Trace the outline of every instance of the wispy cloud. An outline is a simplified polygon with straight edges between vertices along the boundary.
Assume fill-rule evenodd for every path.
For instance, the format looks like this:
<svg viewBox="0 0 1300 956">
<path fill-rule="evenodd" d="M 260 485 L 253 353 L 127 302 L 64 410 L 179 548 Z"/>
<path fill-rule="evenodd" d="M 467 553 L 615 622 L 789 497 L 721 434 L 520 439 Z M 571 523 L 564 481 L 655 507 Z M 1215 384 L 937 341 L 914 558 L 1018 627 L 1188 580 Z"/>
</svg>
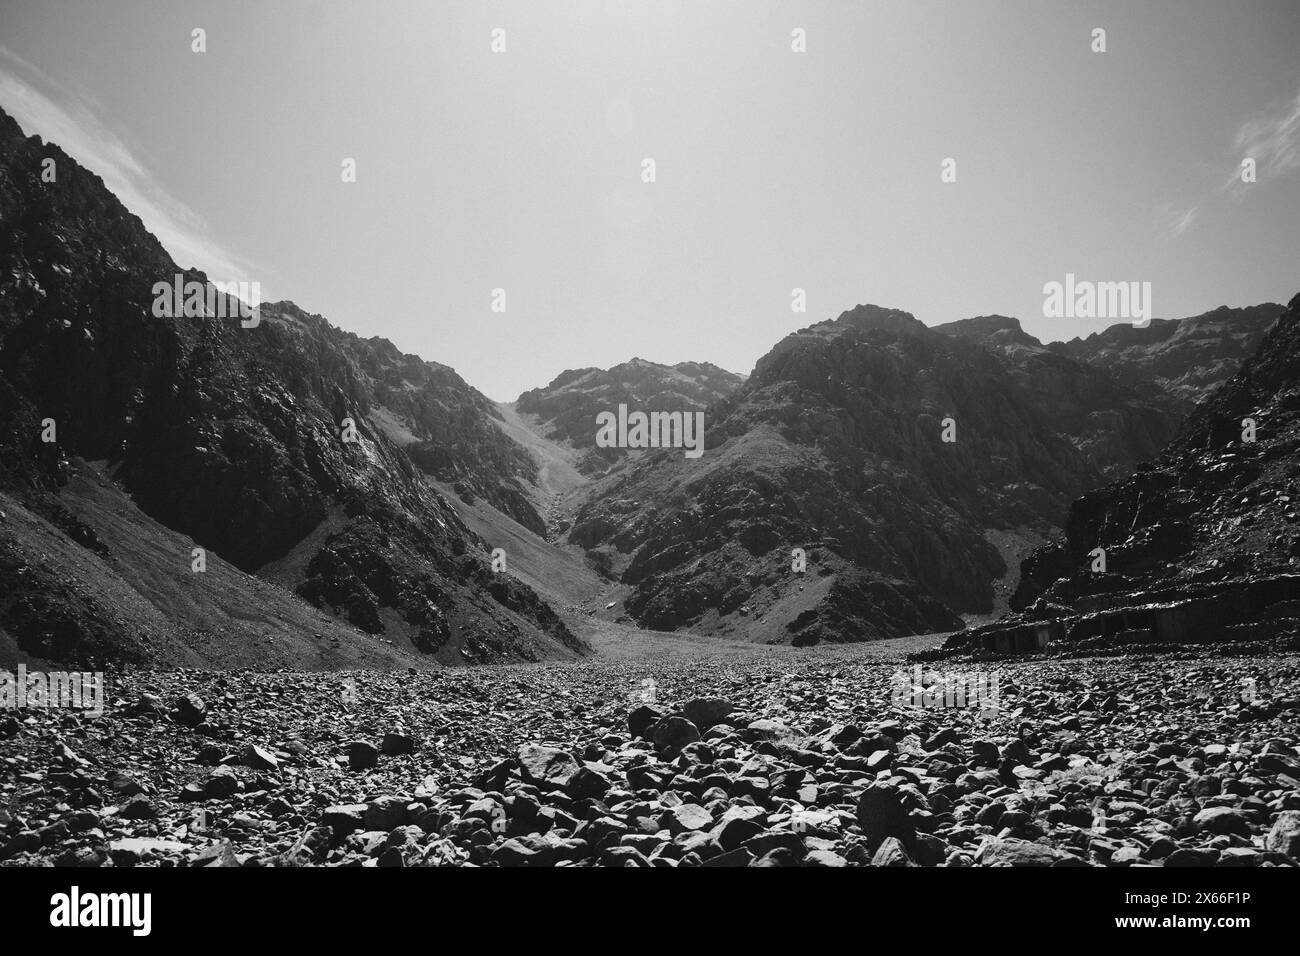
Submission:
<svg viewBox="0 0 1300 956">
<path fill-rule="evenodd" d="M 1293 96 L 1281 100 L 1244 122 L 1234 136 L 1234 147 L 1241 159 L 1254 158 L 1260 180 L 1277 178 L 1300 169 L 1300 87 Z M 1225 188 L 1243 185 L 1238 168 L 1226 181 Z"/>
<path fill-rule="evenodd" d="M 1200 206 L 1177 206 L 1170 204 L 1163 204 L 1156 211 L 1158 227 L 1161 233 L 1167 238 L 1177 238 L 1185 234 L 1195 222 L 1200 212 Z"/>
<path fill-rule="evenodd" d="M 38 135 L 57 146 L 102 178 L 107 186 L 147 226 L 181 267 L 197 267 L 217 281 L 251 280 L 257 276 L 251 265 L 216 242 L 202 217 L 166 192 L 118 135 L 97 118 L 93 99 L 82 93 L 70 91 L 18 55 L 0 45 L 0 103 L 29 135 Z"/>
<path fill-rule="evenodd" d="M 1249 195 L 1249 190 L 1267 188 L 1267 184 L 1300 170 L 1300 85 L 1294 94 L 1278 100 L 1241 123 L 1232 139 L 1232 154 L 1223 165 L 1206 172 L 1210 178 L 1199 201 L 1177 204 L 1164 203 L 1156 209 L 1157 229 L 1165 239 L 1179 238 L 1191 229 L 1207 206 L 1211 207 L 1225 194 L 1238 201 Z M 1242 179 L 1243 163 L 1246 158 L 1254 160 L 1256 180 L 1249 184 Z M 1217 189 L 1213 184 L 1217 178 Z"/>
</svg>

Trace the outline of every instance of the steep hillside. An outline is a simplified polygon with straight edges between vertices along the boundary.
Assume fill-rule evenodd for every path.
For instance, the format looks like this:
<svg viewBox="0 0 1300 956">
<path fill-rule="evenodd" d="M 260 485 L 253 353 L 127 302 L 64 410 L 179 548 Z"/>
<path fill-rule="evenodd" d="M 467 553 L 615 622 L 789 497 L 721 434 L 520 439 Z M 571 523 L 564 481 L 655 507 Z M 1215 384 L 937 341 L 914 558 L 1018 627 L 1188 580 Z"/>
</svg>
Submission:
<svg viewBox="0 0 1300 956">
<path fill-rule="evenodd" d="M 528 588 L 488 569 L 485 544 L 470 532 L 387 431 L 404 424 L 413 439 L 413 452 L 431 472 L 473 482 L 528 519 L 522 495 L 484 476 L 525 472 L 532 464 L 492 423 L 492 407 L 447 369 L 402 356 L 387 342 L 358 340 L 284 302 L 267 308 L 254 328 L 205 308 L 173 319 L 155 315 L 155 282 L 172 283 L 179 270 L 155 239 L 97 178 L 55 147 L 25 136 L 9 116 L 0 114 L 0 490 L 71 541 L 96 549 L 95 514 L 76 519 L 64 497 L 77 458 L 108 463 L 101 474 L 117 483 L 144 515 L 248 575 L 258 572 L 363 631 L 444 663 L 570 656 L 584 649 L 550 608 Z M 71 660 L 149 654 L 132 643 L 137 621 L 99 606 L 101 591 L 86 581 L 84 606 L 73 607 L 55 590 L 10 564 L 8 586 L 0 590 L 0 631 L 25 654 Z M 198 633 L 219 628 L 230 643 L 250 639 L 247 625 L 233 612 L 213 620 L 210 605 L 183 605 L 141 593 L 170 623 L 172 640 L 197 650 Z M 8 552 L 23 552 L 22 527 L 6 521 L 0 527 Z M 41 159 L 57 161 L 57 182 L 41 182 Z M 189 548 L 168 557 L 182 568 L 198 567 Z M 206 285 L 204 274 L 190 269 L 182 278 Z M 130 560 L 99 541 L 110 559 Z M 215 300 L 234 316 L 234 299 Z M 244 603 L 236 591 L 227 606 Z M 489 461 L 469 464 L 482 451 Z"/>
<path fill-rule="evenodd" d="M 1162 387 L 1140 387 L 1114 378 L 1103 361 L 1067 355 L 1023 332 L 1017 319 L 1000 316 L 984 316 L 933 327 L 935 331 L 980 345 L 997 353 L 1004 361 L 1007 376 L 1048 418 L 1105 480 L 1129 473 L 1136 464 L 1155 455 L 1169 440 L 1187 409 L 1184 399 L 1167 394 Z M 1194 355 L 1186 354 L 1179 357 L 1194 360 Z"/>
<path fill-rule="evenodd" d="M 952 648 L 1011 649 L 1034 645 L 1034 635 L 1077 643 L 1173 643 L 1221 639 L 1260 640 L 1300 630 L 1300 312 L 1298 295 L 1241 371 L 1201 403 L 1161 456 L 1127 477 L 1074 502 L 1062 538 L 1027 558 L 1012 606 L 1024 612 L 954 642 Z"/>
</svg>

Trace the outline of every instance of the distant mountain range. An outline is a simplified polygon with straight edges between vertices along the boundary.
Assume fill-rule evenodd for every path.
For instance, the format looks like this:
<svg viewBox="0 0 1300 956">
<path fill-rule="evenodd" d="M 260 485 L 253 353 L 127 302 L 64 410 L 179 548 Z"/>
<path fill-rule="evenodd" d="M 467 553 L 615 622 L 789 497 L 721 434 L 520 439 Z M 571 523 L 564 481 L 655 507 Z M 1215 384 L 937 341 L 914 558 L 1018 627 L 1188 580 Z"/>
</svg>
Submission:
<svg viewBox="0 0 1300 956">
<path fill-rule="evenodd" d="M 786 336 L 744 377 L 706 363 L 659 364 L 636 358 L 610 369 L 577 368 L 499 408 L 449 368 L 340 330 L 289 302 L 262 304 L 256 328 L 213 315 L 158 319 L 151 309 L 153 285 L 183 272 L 92 172 L 0 114 L 0 659 L 242 666 L 383 666 L 566 658 L 590 652 L 579 632 L 591 616 L 624 616 L 643 627 L 802 645 L 961 629 L 965 621 L 1061 594 L 1055 578 L 1077 565 L 1079 547 L 1109 537 L 1093 535 L 1076 497 L 1124 477 L 1210 413 L 1195 403 L 1235 374 L 1284 310 L 1269 303 L 1043 345 L 1007 316 L 985 316 L 928 328 L 906 312 L 864 305 Z M 705 412 L 705 455 L 695 460 L 674 449 L 597 447 L 596 416 L 622 406 L 648 412 Z M 493 566 L 492 549 L 510 540 L 526 569 Z M 1066 542 L 1029 560 L 1021 580 L 1019 559 L 1066 529 Z M 40 181 L 44 157 L 58 158 L 58 182 Z"/>
<path fill-rule="evenodd" d="M 931 328 L 900 311 L 863 306 L 789 336 L 761 359 L 746 382 L 708 410 L 708 453 L 697 463 L 666 452 L 650 453 L 602 477 L 578 513 L 569 539 L 587 549 L 596 563 L 634 588 L 627 607 L 646 626 L 757 634 L 762 640 L 847 640 L 959 627 L 959 613 L 988 614 L 999 608 L 995 585 L 1026 547 L 1055 533 L 1073 497 L 1157 453 L 1176 430 L 1185 397 L 1123 383 L 1109 373 L 1107 352 L 1071 345 L 1078 357 L 1042 345 L 1007 317 L 983 317 Z M 1235 368 L 1281 311 L 1281 306 L 1263 306 L 1188 320 L 1193 329 L 1229 321 L 1239 334 L 1215 339 L 1218 349 L 1207 352 L 1199 335 L 1158 338 L 1147 347 L 1201 364 L 1176 379 L 1211 381 L 1206 368 Z M 807 575 L 790 572 L 793 548 L 817 555 Z M 1140 349 L 1129 348 L 1130 367 L 1141 364 Z M 1170 347 L 1169 338 L 1186 340 L 1188 348 Z M 943 441 L 946 420 L 955 441 Z"/>
</svg>

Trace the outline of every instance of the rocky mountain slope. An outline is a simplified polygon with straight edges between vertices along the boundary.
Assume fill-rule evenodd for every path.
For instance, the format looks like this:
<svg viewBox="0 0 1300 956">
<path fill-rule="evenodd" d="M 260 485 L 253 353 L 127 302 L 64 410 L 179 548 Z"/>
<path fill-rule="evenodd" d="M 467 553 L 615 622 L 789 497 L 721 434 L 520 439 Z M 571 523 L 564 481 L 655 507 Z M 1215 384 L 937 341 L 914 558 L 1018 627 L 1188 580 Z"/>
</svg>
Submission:
<svg viewBox="0 0 1300 956">
<path fill-rule="evenodd" d="M 1101 369 L 1127 385 L 1160 400 L 1173 401 L 1179 414 L 1184 416 L 1206 394 L 1232 376 L 1257 349 L 1267 331 L 1285 310 L 1279 303 L 1268 303 L 1242 308 L 1221 307 L 1201 315 L 1176 320 L 1154 319 L 1144 328 L 1127 323 L 1118 324 L 1084 338 L 1049 344 L 1046 348 Z"/>
<path fill-rule="evenodd" d="M 1062 538 L 1027 558 L 1012 606 L 1023 613 L 953 642 L 955 648 L 1015 649 L 1056 638 L 1084 648 L 1092 643 L 1179 643 L 1230 638 L 1256 641 L 1300 632 L 1300 370 L 1300 298 L 1295 297 L 1242 370 L 1199 405 L 1160 457 L 1123 479 L 1077 500 L 1071 508 Z"/>
<path fill-rule="evenodd" d="M 670 366 L 635 358 L 629 361 L 605 370 L 594 368 L 566 370 L 545 387 L 524 392 L 514 405 L 518 412 L 533 417 L 542 434 L 586 452 L 577 465 L 582 472 L 593 475 L 603 473 L 613 463 L 629 455 L 628 449 L 598 448 L 595 443 L 597 414 L 614 410 L 625 403 L 631 411 L 688 412 L 699 411 L 734 391 L 744 378 L 708 363 L 684 362 Z"/>
<path fill-rule="evenodd" d="M 0 521 L 0 634 L 6 645 L 32 657 L 71 661 L 151 658 L 133 635 L 141 626 L 163 628 L 168 643 L 204 660 L 218 659 L 200 636 L 215 629 L 232 645 L 251 638 L 239 607 L 262 606 L 255 574 L 409 656 L 447 662 L 574 656 L 584 648 L 532 590 L 488 568 L 487 546 L 463 525 L 415 462 L 538 523 L 509 476 L 528 473 L 532 462 L 492 424 L 493 407 L 448 369 L 405 356 L 383 340 L 362 341 L 285 302 L 266 307 L 259 324 L 245 329 L 236 317 L 155 317 L 153 287 L 181 272 L 160 245 L 96 177 L 54 146 L 24 136 L 12 119 L 0 112 L 0 490 L 40 524 L 38 533 L 74 543 L 117 567 L 116 579 L 136 597 L 109 604 L 96 580 L 69 580 L 67 566 L 32 567 L 29 522 Z M 204 574 L 185 539 L 236 569 L 225 602 L 182 600 L 186 589 L 149 591 L 133 568 L 147 556 L 113 549 L 102 531 L 113 515 L 75 506 L 63 493 L 87 469 L 129 496 L 131 507 L 172 534 L 163 563 L 188 570 L 195 591 Z M 57 161 L 57 181 L 41 182 L 41 160 Z M 286 594 L 291 616 L 311 613 Z M 117 541 L 159 540 L 122 532 Z M 205 284 L 204 274 L 191 270 L 183 278 Z"/>
<path fill-rule="evenodd" d="M 1116 380 L 1102 362 L 1066 355 L 1023 332 L 1017 319 L 999 316 L 984 316 L 933 327 L 934 331 L 985 347 L 1000 357 L 1007 377 L 1073 445 L 1095 472 L 1080 476 L 1082 489 L 1097 481 L 1127 474 L 1137 463 L 1155 455 L 1168 442 L 1187 409 L 1159 387 L 1146 388 Z"/>
<path fill-rule="evenodd" d="M 1156 453 L 1175 431 L 1179 403 L 1117 381 L 1104 369 L 1104 360 L 1083 361 L 1044 346 L 1006 317 L 988 316 L 930 329 L 901 311 L 862 306 L 787 337 L 758 362 L 753 374 L 733 394 L 711 405 L 706 420 L 706 454 L 696 462 L 662 450 L 619 465 L 595 485 L 569 536 L 603 569 L 635 588 L 627 607 L 643 625 L 662 628 L 690 627 L 723 633 L 742 627 L 762 641 L 844 640 L 958 627 L 957 613 L 988 613 L 993 607 L 993 583 L 1008 570 L 996 542 L 1050 534 L 1058 528 L 1071 498 Z M 816 555 L 814 573 L 805 578 L 791 572 L 794 547 Z"/>
</svg>

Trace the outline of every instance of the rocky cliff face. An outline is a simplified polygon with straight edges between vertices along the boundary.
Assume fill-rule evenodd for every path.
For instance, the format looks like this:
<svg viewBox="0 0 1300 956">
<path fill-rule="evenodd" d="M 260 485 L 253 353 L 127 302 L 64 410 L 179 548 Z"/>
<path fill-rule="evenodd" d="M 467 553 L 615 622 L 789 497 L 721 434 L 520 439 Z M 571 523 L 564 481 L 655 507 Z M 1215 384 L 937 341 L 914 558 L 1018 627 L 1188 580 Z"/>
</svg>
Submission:
<svg viewBox="0 0 1300 956">
<path fill-rule="evenodd" d="M 1172 437 L 1176 426 L 1190 408 L 1185 396 L 1167 393 L 1161 383 L 1152 384 L 1138 372 L 1123 380 L 1111 374 L 1106 357 L 1100 350 L 1075 355 L 1059 350 L 1056 343 L 1046 346 L 1022 330 L 1017 319 L 1000 316 L 985 316 L 933 327 L 936 332 L 981 345 L 997 354 L 1003 361 L 1007 377 L 1066 437 L 1095 472 L 1080 475 L 1079 489 L 1129 473 L 1138 463 L 1156 455 Z M 1122 338 L 1132 329 L 1128 326 L 1115 326 L 1104 335 Z M 1216 357 L 1214 367 L 1227 377 L 1237 366 L 1223 372 L 1229 359 Z M 1199 357 L 1196 352 L 1177 352 L 1176 359 L 1194 362 Z M 1210 371 L 1204 370 L 1200 377 L 1210 383 Z"/>
<path fill-rule="evenodd" d="M 589 452 L 579 463 L 580 470 L 587 474 L 600 474 L 629 454 L 626 449 L 598 448 L 595 443 L 597 414 L 614 410 L 626 403 L 630 411 L 691 412 L 702 410 L 735 390 L 743 381 L 742 377 L 708 363 L 684 362 L 670 366 L 634 358 L 607 370 L 589 368 L 564 371 L 545 387 L 523 392 L 515 405 L 519 412 L 536 417 L 542 430 L 551 438 Z"/>
<path fill-rule="evenodd" d="M 96 533 L 70 520 L 60 497 L 79 461 L 101 461 L 144 515 L 249 574 L 260 573 L 363 631 L 443 661 L 525 659 L 578 653 L 583 649 L 552 611 L 526 587 L 488 571 L 485 545 L 463 526 L 411 458 L 438 475 L 452 475 L 527 517 L 509 479 L 532 465 L 491 423 L 489 403 L 446 368 L 401 355 L 386 341 L 357 339 L 285 302 L 266 307 L 256 328 L 243 328 L 236 317 L 155 317 L 153 286 L 180 271 L 159 244 L 97 178 L 55 147 L 25 137 L 12 119 L 0 112 L 0 491 L 91 548 Z M 64 602 L 42 593 L 20 567 L 9 567 L 0 616 L 4 636 L 33 656 L 110 658 L 129 643 L 130 620 L 100 620 L 92 641 Z M 238 595 L 231 595 L 227 640 L 241 640 Z M 172 605 L 165 610 L 184 642 L 188 610 Z M 41 159 L 57 159 L 57 182 L 40 182 Z M 190 552 L 176 553 L 175 562 L 190 566 Z M 18 533 L 0 523 L 0 535 Z"/>
<path fill-rule="evenodd" d="M 954 643 L 954 647 L 1011 646 L 1031 630 L 1076 642 L 1167 643 L 1223 638 L 1261 639 L 1300 628 L 1300 470 L 1300 296 L 1296 296 L 1242 370 L 1200 404 L 1160 457 L 1126 477 L 1077 500 L 1071 507 L 1063 538 L 1027 558 L 1012 606 L 1023 613 Z"/>
<path fill-rule="evenodd" d="M 1126 385 L 1100 367 L 1043 346 L 1012 319 L 993 315 L 930 329 L 904 312 L 863 306 L 789 336 L 760 360 L 748 381 L 731 396 L 711 406 L 706 422 L 707 452 L 697 463 L 665 451 L 617 468 L 599 484 L 569 535 L 601 566 L 635 588 L 628 609 L 650 627 L 710 626 L 734 614 L 783 617 L 790 640 L 805 632 L 829 641 L 957 627 L 956 612 L 987 613 L 992 607 L 992 585 L 1007 569 L 991 540 L 998 532 L 1052 534 L 1073 497 L 1155 453 L 1175 431 L 1175 403 Z M 831 584 L 816 598 L 787 569 L 794 547 L 818 553 Z M 853 568 L 854 586 L 846 586 L 846 568 Z"/>
<path fill-rule="evenodd" d="M 526 451 L 505 435 L 495 423 L 501 416 L 496 404 L 466 383 L 452 368 L 399 351 L 390 341 L 380 338 L 363 339 L 332 327 L 319 315 L 309 315 L 289 301 L 263 305 L 262 316 L 328 341 L 326 347 L 311 349 L 322 361 L 330 361 L 329 353 L 342 353 L 351 360 L 354 383 L 352 398 L 377 430 L 384 432 L 425 473 L 452 485 L 460 496 L 470 502 L 479 496 L 532 531 L 543 533 L 544 523 L 526 496 L 523 483 L 535 479 L 536 465 Z"/>
</svg>

